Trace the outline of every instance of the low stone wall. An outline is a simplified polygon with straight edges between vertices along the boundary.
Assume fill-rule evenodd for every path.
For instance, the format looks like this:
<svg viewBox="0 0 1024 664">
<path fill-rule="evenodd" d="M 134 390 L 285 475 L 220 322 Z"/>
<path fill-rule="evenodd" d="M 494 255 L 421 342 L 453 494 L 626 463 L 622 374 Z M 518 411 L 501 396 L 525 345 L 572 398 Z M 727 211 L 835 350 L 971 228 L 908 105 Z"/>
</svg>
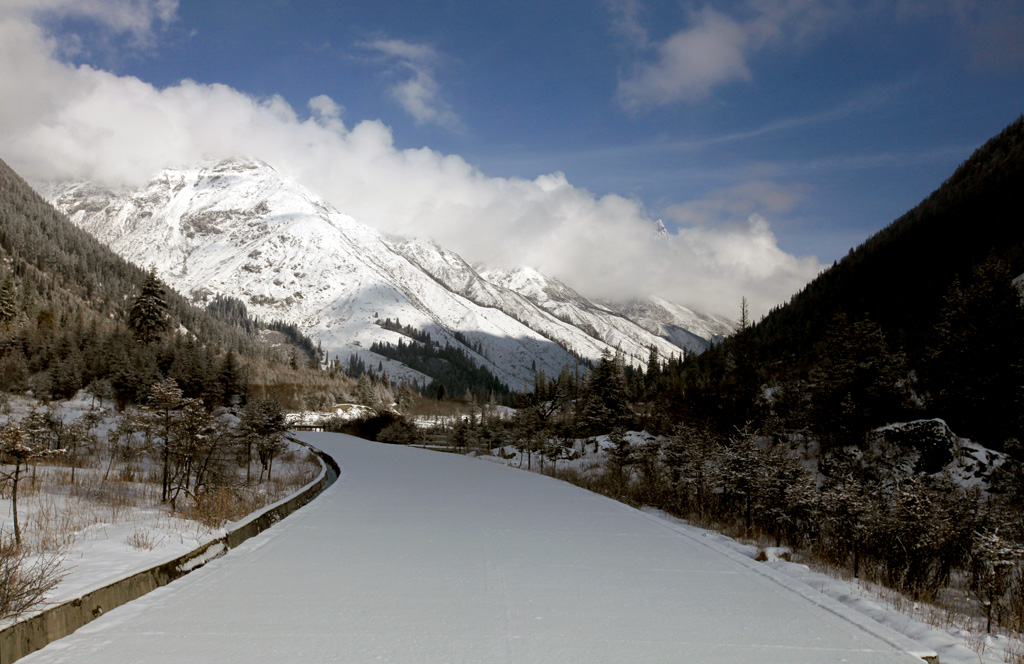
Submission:
<svg viewBox="0 0 1024 664">
<path fill-rule="evenodd" d="M 181 577 L 226 553 L 248 539 L 260 533 L 306 504 L 322 492 L 331 481 L 329 470 L 334 470 L 333 478 L 338 476 L 339 468 L 334 459 L 317 449 L 311 448 L 323 461 L 323 470 L 318 478 L 298 493 L 247 518 L 225 535 L 198 548 L 189 553 L 145 570 L 48 609 L 0 630 L 0 664 L 9 664 L 71 633 L 108 611 L 144 595 Z"/>
</svg>

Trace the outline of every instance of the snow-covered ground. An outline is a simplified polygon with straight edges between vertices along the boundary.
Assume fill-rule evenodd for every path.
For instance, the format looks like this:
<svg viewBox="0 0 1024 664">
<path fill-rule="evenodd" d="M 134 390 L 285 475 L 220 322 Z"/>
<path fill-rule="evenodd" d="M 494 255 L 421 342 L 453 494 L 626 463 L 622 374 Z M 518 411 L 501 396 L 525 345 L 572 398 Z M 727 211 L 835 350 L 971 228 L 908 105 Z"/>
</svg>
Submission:
<svg viewBox="0 0 1024 664">
<path fill-rule="evenodd" d="M 62 580 L 47 597 L 45 605 L 58 604 L 137 572 L 178 557 L 222 536 L 233 526 L 230 522 L 220 527 L 212 527 L 160 504 L 159 470 L 151 459 L 141 454 L 133 463 L 129 475 L 120 463 L 115 465 L 108 482 L 101 481 L 106 466 L 92 464 L 76 469 L 76 483 L 70 484 L 70 468 L 46 465 L 27 470 L 19 488 L 18 516 L 25 543 L 32 553 L 29 563 L 41 556 L 51 556 L 57 546 L 60 550 Z M 296 444 L 290 444 L 295 453 L 293 462 L 286 456 L 274 466 L 279 479 L 300 472 L 301 478 L 290 478 L 303 484 L 311 467 L 304 461 L 307 451 Z M 81 392 L 79 398 L 53 404 L 54 414 L 67 424 L 77 421 L 91 409 L 90 399 Z M 39 404 L 34 400 L 19 396 L 8 396 L 0 422 L 5 425 L 8 417 L 18 422 Z M 7 537 L 13 533 L 13 511 L 9 491 L 0 496 L 0 531 Z M 257 488 L 267 503 L 273 503 L 294 490 L 290 484 L 265 483 Z M 114 426 L 115 415 L 108 412 L 92 430 L 103 440 Z M 147 475 L 156 476 L 156 482 L 146 481 Z M 5 473 L 12 467 L 0 467 Z"/>
<path fill-rule="evenodd" d="M 877 622 L 903 634 L 939 654 L 940 664 L 1003 664 L 1017 661 L 1012 658 L 1021 654 L 1020 643 L 1004 636 L 969 633 L 953 624 L 939 628 L 934 624 L 946 622 L 937 611 L 911 601 L 900 602 L 892 591 L 855 579 L 845 579 L 812 570 L 806 565 L 778 558 L 769 551 L 768 560 L 761 563 L 802 583 Z M 753 560 L 764 550 L 754 545 L 743 543 L 721 534 L 696 527 L 654 508 L 644 508 L 644 512 L 692 533 L 696 537 L 704 537 Z M 985 644 L 980 653 L 965 644 L 973 639 Z"/>
<path fill-rule="evenodd" d="M 193 574 L 107 614 L 68 637 L 26 658 L 24 662 L 302 662 L 785 662 L 920 662 L 908 652 L 928 650 L 831 600 L 810 587 L 685 528 L 551 478 L 427 450 L 377 444 L 335 434 L 302 434 L 302 438 L 332 453 L 343 468 L 340 480 L 304 509 Z"/>
<path fill-rule="evenodd" d="M 983 633 L 983 621 L 971 621 L 969 617 L 953 616 L 932 605 L 913 602 L 886 588 L 856 579 L 846 579 L 812 570 L 806 565 L 779 559 L 771 559 L 762 563 L 813 588 L 870 619 L 902 633 L 938 653 L 942 664 L 998 664 L 1015 663 L 1024 660 L 1024 644 L 1018 638 Z M 965 487 L 982 486 L 981 478 L 984 472 L 1002 463 L 1005 455 L 984 448 L 966 439 L 958 439 L 958 453 L 945 470 Z M 613 446 L 607 435 L 577 442 L 572 449 L 582 453 L 572 458 L 560 458 L 556 463 L 558 469 L 571 469 L 584 473 L 602 470 L 607 457 L 606 451 Z M 643 512 L 673 524 L 696 537 L 707 538 L 752 560 L 763 550 L 754 545 L 743 543 L 722 534 L 696 527 L 654 508 L 644 508 Z M 551 471 L 552 461 L 535 452 L 530 456 L 513 445 L 493 451 L 492 455 L 479 455 L 478 459 L 536 472 Z M 647 444 L 653 440 L 646 432 L 627 432 L 624 439 L 634 446 Z M 915 453 L 899 460 L 909 472 L 917 458 Z"/>
</svg>

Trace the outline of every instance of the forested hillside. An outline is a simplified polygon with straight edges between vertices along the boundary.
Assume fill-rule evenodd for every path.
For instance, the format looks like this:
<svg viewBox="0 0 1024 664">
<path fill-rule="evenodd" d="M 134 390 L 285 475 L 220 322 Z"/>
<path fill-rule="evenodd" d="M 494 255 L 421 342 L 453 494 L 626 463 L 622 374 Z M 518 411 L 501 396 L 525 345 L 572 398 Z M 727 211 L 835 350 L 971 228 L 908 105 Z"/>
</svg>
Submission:
<svg viewBox="0 0 1024 664">
<path fill-rule="evenodd" d="M 768 411 L 834 436 L 837 417 L 845 420 L 852 441 L 869 428 L 897 419 L 924 416 L 945 418 L 957 432 L 1001 449 L 1008 439 L 1021 438 L 1022 371 L 1021 336 L 1024 332 L 1019 293 L 1010 280 L 1024 271 L 1024 223 L 1019 192 L 1024 191 L 1024 118 L 1020 118 L 976 151 L 954 174 L 923 202 L 858 247 L 758 323 L 753 323 L 714 351 L 692 361 L 679 378 L 688 403 L 677 403 L 677 410 L 728 426 L 761 419 Z M 765 387 L 773 396 L 765 402 Z"/>
<path fill-rule="evenodd" d="M 914 361 L 922 358 L 939 311 L 954 279 L 969 280 L 972 270 L 991 254 L 1003 262 L 1014 276 L 1024 271 L 1024 227 L 1020 196 L 1024 179 L 1024 116 L 979 148 L 950 178 L 920 204 L 855 249 L 755 326 L 754 334 L 767 361 L 806 362 L 815 358 L 814 348 L 835 316 L 843 313 L 851 319 L 870 318 L 886 329 L 892 344 L 903 347 Z"/>
<path fill-rule="evenodd" d="M 265 325 L 249 318 L 241 301 L 217 300 L 206 311 L 190 305 L 182 296 L 164 287 L 151 273 L 118 257 L 87 233 L 75 227 L 30 188 L 16 173 L 0 160 L 0 391 L 31 391 L 40 398 L 67 398 L 85 386 L 98 397 L 112 399 L 121 405 L 143 400 L 150 386 L 165 375 L 176 379 L 188 397 L 202 398 L 209 404 L 228 403 L 245 395 L 251 378 L 264 383 L 273 375 L 272 365 L 282 365 L 282 371 L 295 371 L 315 363 L 317 348 L 290 325 Z M 302 380 L 290 374 L 288 391 L 294 399 Z M 275 391 L 274 386 L 263 384 L 260 392 Z"/>
</svg>

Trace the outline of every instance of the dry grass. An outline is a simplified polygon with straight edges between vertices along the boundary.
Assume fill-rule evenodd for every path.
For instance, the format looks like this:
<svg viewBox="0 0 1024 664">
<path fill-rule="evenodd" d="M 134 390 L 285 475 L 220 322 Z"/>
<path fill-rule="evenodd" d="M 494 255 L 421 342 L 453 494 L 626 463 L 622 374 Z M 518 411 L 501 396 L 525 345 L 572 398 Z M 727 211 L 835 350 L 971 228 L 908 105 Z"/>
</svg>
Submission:
<svg viewBox="0 0 1024 664">
<path fill-rule="evenodd" d="M 204 494 L 200 500 L 183 513 L 185 517 L 196 521 L 210 528 L 218 528 L 228 522 L 235 521 L 259 509 L 265 504 L 258 493 L 239 489 L 219 488 Z"/>
<path fill-rule="evenodd" d="M 964 644 L 980 656 L 987 655 L 1000 659 L 1008 664 L 1024 664 L 1024 635 L 1015 630 L 994 628 L 991 634 L 986 632 L 986 619 L 977 603 L 972 597 L 965 579 L 954 579 L 952 584 L 938 596 L 926 601 L 916 601 L 896 591 L 874 583 L 858 580 L 858 585 L 877 602 L 891 608 L 913 620 L 926 624 L 933 628 L 960 637 Z"/>
<path fill-rule="evenodd" d="M 141 528 L 137 528 L 133 533 L 128 536 L 127 540 L 127 544 L 136 549 L 141 550 L 153 550 L 160 544 L 163 538 L 156 535 L 150 530 Z"/>
<path fill-rule="evenodd" d="M 290 450 L 276 459 L 274 473 L 270 480 L 254 486 L 221 487 L 205 493 L 184 512 L 184 516 L 212 528 L 218 528 L 229 522 L 236 521 L 267 506 L 286 498 L 315 479 L 320 470 L 319 462 L 314 454 L 307 451 Z"/>
<path fill-rule="evenodd" d="M 33 488 L 23 493 L 19 487 L 19 513 L 23 526 L 23 544 L 31 554 L 36 554 L 65 548 L 74 542 L 76 534 L 95 524 L 133 521 L 137 507 L 159 504 L 159 485 L 113 481 L 102 482 L 100 473 L 78 471 L 75 484 L 70 484 L 70 469 L 57 467 L 39 468 L 34 484 L 26 483 Z"/>
<path fill-rule="evenodd" d="M 156 463 L 140 464 L 138 460 L 115 466 L 104 482 L 107 461 L 91 456 L 78 459 L 73 483 L 70 466 L 56 464 L 40 465 L 29 469 L 19 485 L 18 513 L 22 536 L 22 547 L 8 546 L 9 532 L 1 533 L 0 574 L 5 587 L 0 590 L 0 618 L 14 616 L 27 610 L 52 591 L 63 575 L 61 558 L 91 529 L 109 524 L 134 524 L 134 529 L 125 539 L 126 544 L 136 550 L 151 551 L 176 540 L 182 543 L 200 541 L 213 530 L 287 497 L 312 480 L 320 470 L 319 459 L 304 450 L 290 450 L 275 459 L 272 480 L 245 486 L 245 468 L 233 468 L 226 479 L 233 485 L 204 492 L 198 501 L 189 500 L 186 508 L 173 513 L 170 505 L 160 503 L 162 473 Z M 10 487 L 0 487 L 0 499 L 10 499 Z"/>
</svg>

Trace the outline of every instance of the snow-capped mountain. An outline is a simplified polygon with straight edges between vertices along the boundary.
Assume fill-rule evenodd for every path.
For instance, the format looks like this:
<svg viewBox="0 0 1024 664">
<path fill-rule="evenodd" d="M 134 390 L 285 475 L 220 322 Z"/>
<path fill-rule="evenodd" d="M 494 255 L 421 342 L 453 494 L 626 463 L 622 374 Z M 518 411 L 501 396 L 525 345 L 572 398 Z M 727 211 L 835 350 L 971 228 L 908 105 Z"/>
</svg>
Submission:
<svg viewBox="0 0 1024 664">
<path fill-rule="evenodd" d="M 429 332 L 435 341 L 457 345 L 515 390 L 531 383 L 535 368 L 554 376 L 577 355 L 596 360 L 605 352 L 622 351 L 631 362 L 643 363 L 652 344 L 664 357 L 703 347 L 696 339 L 705 331 L 677 346 L 678 334 L 631 322 L 623 313 L 590 302 L 565 285 L 530 270 L 479 272 L 457 255 L 432 242 L 388 236 L 345 215 L 262 161 L 237 159 L 179 169 L 166 169 L 138 191 L 116 192 L 82 182 L 41 186 L 43 194 L 75 223 L 111 246 L 117 253 L 145 267 L 152 266 L 166 283 L 201 303 L 218 294 L 240 298 L 258 318 L 291 321 L 320 342 L 331 358 L 356 353 L 374 367 L 379 361 L 392 376 L 405 375 L 424 381 L 426 377 L 368 351 L 373 342 L 396 343 L 409 338 L 379 326 L 386 318 Z M 456 332 L 477 348 L 465 347 Z"/>
<path fill-rule="evenodd" d="M 642 299 L 637 299 L 621 303 L 603 303 L 611 310 L 627 318 L 653 334 L 670 340 L 678 346 L 699 352 L 707 348 L 711 342 L 720 341 L 735 331 L 736 323 L 723 317 L 696 312 L 686 307 L 653 295 Z"/>
<path fill-rule="evenodd" d="M 631 348 L 636 344 L 645 344 L 650 336 L 637 333 L 642 330 L 671 344 L 655 343 L 662 358 L 680 354 L 680 348 L 690 352 L 701 352 L 707 349 L 712 341 L 718 340 L 734 331 L 732 323 L 724 319 L 699 314 L 687 308 L 653 296 L 621 304 L 588 300 L 559 280 L 549 277 L 529 268 L 519 268 L 512 270 L 489 270 L 482 273 L 483 278 L 496 285 L 502 286 L 525 297 L 560 320 L 579 328 L 613 346 Z"/>
</svg>

